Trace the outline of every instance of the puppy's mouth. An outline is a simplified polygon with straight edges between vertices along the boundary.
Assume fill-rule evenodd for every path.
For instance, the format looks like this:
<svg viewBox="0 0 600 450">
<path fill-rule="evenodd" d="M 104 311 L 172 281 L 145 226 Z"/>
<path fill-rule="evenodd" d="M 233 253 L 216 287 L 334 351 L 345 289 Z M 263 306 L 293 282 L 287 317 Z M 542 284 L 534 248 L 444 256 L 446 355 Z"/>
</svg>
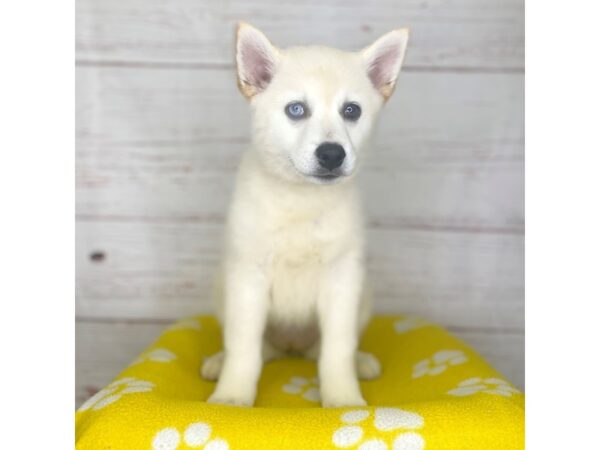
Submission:
<svg viewBox="0 0 600 450">
<path fill-rule="evenodd" d="M 314 177 L 321 180 L 333 180 L 338 178 L 343 175 L 339 174 L 333 173 L 328 173 L 326 174 L 321 174 L 311 175 Z"/>
<path fill-rule="evenodd" d="M 321 173 L 315 173 L 307 176 L 312 180 L 320 184 L 332 184 L 345 176 L 342 172 L 336 171 Z"/>
<path fill-rule="evenodd" d="M 303 171 L 298 169 L 295 163 L 292 159 L 288 157 L 291 164 L 297 172 L 309 181 L 315 184 L 327 185 L 328 184 L 334 184 L 340 181 L 350 175 L 350 173 L 346 173 L 342 170 L 338 168 L 332 170 L 328 170 L 319 168 L 311 173 L 307 173 Z"/>
</svg>

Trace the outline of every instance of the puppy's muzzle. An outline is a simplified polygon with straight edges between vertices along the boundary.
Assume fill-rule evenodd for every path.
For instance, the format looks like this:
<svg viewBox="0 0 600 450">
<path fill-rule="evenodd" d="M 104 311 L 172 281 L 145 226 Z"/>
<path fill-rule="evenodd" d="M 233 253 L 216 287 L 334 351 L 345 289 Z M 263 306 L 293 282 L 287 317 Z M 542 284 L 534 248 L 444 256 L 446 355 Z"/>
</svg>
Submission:
<svg viewBox="0 0 600 450">
<path fill-rule="evenodd" d="M 323 143 L 317 147 L 315 153 L 320 166 L 330 171 L 332 171 L 337 168 L 341 166 L 345 158 L 346 154 L 344 148 L 340 145 L 336 143 Z"/>
</svg>

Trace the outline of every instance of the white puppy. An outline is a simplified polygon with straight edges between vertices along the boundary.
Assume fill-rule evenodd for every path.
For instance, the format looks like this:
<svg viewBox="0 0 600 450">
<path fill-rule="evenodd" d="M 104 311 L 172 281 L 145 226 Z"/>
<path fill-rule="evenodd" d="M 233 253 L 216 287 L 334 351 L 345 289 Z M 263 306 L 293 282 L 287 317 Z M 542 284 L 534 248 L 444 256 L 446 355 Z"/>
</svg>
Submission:
<svg viewBox="0 0 600 450">
<path fill-rule="evenodd" d="M 374 378 L 380 374 L 380 364 L 374 356 L 357 350 L 360 335 L 369 318 L 369 303 L 365 288 L 362 216 L 354 178 L 378 113 L 393 91 L 408 41 L 408 29 L 391 31 L 361 52 L 348 52 L 322 47 L 275 48 L 260 31 L 246 24 L 240 24 L 237 31 L 237 67 L 239 88 L 250 103 L 253 121 L 252 146 L 242 159 L 228 220 L 225 254 L 218 297 L 220 302 L 219 313 L 224 332 L 224 351 L 205 360 L 201 375 L 219 382 L 208 402 L 241 405 L 253 405 L 263 363 L 294 351 L 318 360 L 322 406 L 333 407 L 365 404 L 357 378 Z"/>
</svg>

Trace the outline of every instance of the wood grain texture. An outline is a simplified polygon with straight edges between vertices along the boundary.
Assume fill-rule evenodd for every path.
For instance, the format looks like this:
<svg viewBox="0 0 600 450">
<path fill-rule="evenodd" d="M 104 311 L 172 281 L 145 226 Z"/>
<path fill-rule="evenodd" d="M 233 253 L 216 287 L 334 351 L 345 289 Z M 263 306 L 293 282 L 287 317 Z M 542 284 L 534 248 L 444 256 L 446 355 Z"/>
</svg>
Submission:
<svg viewBox="0 0 600 450">
<path fill-rule="evenodd" d="M 237 162 L 249 143 L 248 107 L 235 88 L 231 70 L 186 70 L 113 68 L 87 68 L 78 68 L 77 175 L 77 214 L 87 217 L 123 217 L 147 219 L 177 219 L 220 220 L 225 213 Z M 396 96 L 384 110 L 362 178 L 368 214 L 374 223 L 391 225 L 485 229 L 522 233 L 524 224 L 523 131 L 523 76 L 519 74 L 407 74 L 402 74 Z"/>
<path fill-rule="evenodd" d="M 88 398 L 115 378 L 131 361 L 157 338 L 167 325 L 163 323 L 128 322 L 92 322 L 78 321 L 76 325 L 76 406 L 78 407 Z M 522 333 L 504 333 L 462 329 L 451 331 L 476 349 L 495 367 L 520 388 L 524 388 L 524 380 L 522 368 L 524 357 L 524 338 Z"/>
<path fill-rule="evenodd" d="M 411 41 L 406 61 L 407 68 L 421 69 L 455 68 L 462 69 L 522 70 L 524 66 L 524 0 L 416 0 L 367 2 L 363 0 L 298 1 L 292 0 L 202 0 L 182 0 L 165 2 L 161 0 L 81 0 L 76 3 L 76 39 L 77 57 L 83 62 L 96 62 L 186 65 L 231 65 L 235 22 L 242 19 L 263 29 L 274 43 L 283 47 L 291 45 L 314 44 L 335 46 L 350 50 L 362 48 L 390 29 L 407 26 L 411 28 Z"/>
<path fill-rule="evenodd" d="M 488 327 L 498 329 L 523 329 L 523 236 L 511 234 L 468 233 L 373 227 L 369 230 L 368 265 L 377 311 L 418 313 L 445 325 Z M 76 251 L 77 277 L 77 314 L 84 317 L 175 318 L 184 315 L 212 311 L 211 294 L 212 281 L 219 262 L 222 227 L 220 223 L 196 222 L 130 222 L 93 220 L 78 222 Z M 91 256 L 100 251 L 106 256 L 101 262 Z"/>
<path fill-rule="evenodd" d="M 77 404 L 110 380 L 162 330 L 164 322 L 184 315 L 210 311 L 209 288 L 218 260 L 222 226 L 237 163 L 249 140 L 249 116 L 246 102 L 236 91 L 233 67 L 233 27 L 241 18 L 262 28 L 279 45 L 322 44 L 358 50 L 386 31 L 405 25 L 412 29 L 410 45 L 396 93 L 384 110 L 370 157 L 361 175 L 369 226 L 369 270 L 379 312 L 414 312 L 446 325 L 477 349 L 521 388 L 523 384 L 524 95 L 524 0 L 375 0 L 292 1 L 288 0 L 79 0 L 76 5 L 77 93 L 76 117 L 77 163 L 77 313 L 81 319 L 107 322 L 77 323 Z"/>
</svg>

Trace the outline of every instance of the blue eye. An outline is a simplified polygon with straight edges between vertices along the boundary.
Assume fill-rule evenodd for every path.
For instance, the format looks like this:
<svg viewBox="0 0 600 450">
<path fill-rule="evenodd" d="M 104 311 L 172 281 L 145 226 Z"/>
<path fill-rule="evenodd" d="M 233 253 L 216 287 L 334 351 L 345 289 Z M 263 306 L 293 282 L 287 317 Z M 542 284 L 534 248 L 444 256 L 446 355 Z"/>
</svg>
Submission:
<svg viewBox="0 0 600 450">
<path fill-rule="evenodd" d="M 345 103 L 342 109 L 342 114 L 344 118 L 351 121 L 357 121 L 361 114 L 361 110 L 360 106 L 356 103 L 351 102 L 349 103 Z"/>
<path fill-rule="evenodd" d="M 285 112 L 288 117 L 293 120 L 298 120 L 303 118 L 307 116 L 308 112 L 308 108 L 304 103 L 300 102 L 292 102 L 285 107 Z"/>
</svg>

